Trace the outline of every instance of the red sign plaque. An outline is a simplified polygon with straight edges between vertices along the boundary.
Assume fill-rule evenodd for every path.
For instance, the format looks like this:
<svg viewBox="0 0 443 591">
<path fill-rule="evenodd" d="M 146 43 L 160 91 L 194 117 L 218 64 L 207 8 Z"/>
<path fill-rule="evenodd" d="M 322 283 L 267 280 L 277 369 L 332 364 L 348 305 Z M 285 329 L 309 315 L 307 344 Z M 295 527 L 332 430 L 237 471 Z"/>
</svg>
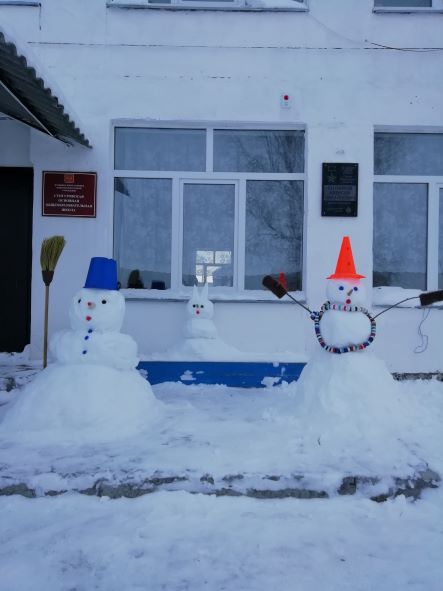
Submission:
<svg viewBox="0 0 443 591">
<path fill-rule="evenodd" d="M 49 216 L 96 217 L 96 194 L 97 174 L 92 172 L 52 172 L 44 171 L 42 181 L 42 216 Z"/>
</svg>

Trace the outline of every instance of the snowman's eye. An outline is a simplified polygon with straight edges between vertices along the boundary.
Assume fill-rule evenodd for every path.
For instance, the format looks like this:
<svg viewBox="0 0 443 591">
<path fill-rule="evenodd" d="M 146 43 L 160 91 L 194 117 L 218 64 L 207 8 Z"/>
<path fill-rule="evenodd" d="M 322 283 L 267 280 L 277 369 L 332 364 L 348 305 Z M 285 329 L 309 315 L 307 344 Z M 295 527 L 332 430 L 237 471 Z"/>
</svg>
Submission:
<svg viewBox="0 0 443 591">
<path fill-rule="evenodd" d="M 204 308 L 204 305 L 203 304 L 199 307 Z"/>
<path fill-rule="evenodd" d="M 344 286 L 340 285 L 338 289 L 341 291 L 345 290 L 344 289 Z"/>
<path fill-rule="evenodd" d="M 197 307 L 196 306 L 196 304 L 193 304 L 193 308 Z"/>
<path fill-rule="evenodd" d="M 100 302 L 103 304 L 106 304 L 107 302 L 108 301 L 104 299 Z"/>
<path fill-rule="evenodd" d="M 358 291 L 358 287 L 354 287 L 354 289 L 353 287 L 354 291 Z"/>
<path fill-rule="evenodd" d="M 81 297 L 78 301 L 78 303 L 81 303 Z"/>
</svg>

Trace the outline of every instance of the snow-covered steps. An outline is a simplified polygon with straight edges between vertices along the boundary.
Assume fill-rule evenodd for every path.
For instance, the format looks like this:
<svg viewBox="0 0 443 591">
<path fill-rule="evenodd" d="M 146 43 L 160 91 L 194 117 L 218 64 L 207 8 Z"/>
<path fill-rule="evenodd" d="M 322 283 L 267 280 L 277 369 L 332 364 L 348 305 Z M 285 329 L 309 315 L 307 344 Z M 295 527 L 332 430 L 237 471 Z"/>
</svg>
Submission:
<svg viewBox="0 0 443 591">
<path fill-rule="evenodd" d="M 96 479 L 94 474 L 57 474 L 53 472 L 31 476 L 23 483 L 12 474 L 0 473 L 0 496 L 20 495 L 30 498 L 46 496 L 56 496 L 69 492 L 75 492 L 90 496 L 117 498 L 134 498 L 161 491 L 182 491 L 209 495 L 239 497 L 243 496 L 261 499 L 276 499 L 289 498 L 306 499 L 327 498 L 346 495 L 356 495 L 380 502 L 402 494 L 408 497 L 419 498 L 424 489 L 437 488 L 440 482 L 440 476 L 430 468 L 411 474 L 410 478 L 366 476 L 341 476 L 335 473 L 325 474 L 296 474 L 286 475 L 234 474 L 217 478 L 208 473 L 200 475 L 186 471 L 180 474 L 165 474 L 158 472 L 148 476 L 133 474 L 110 475 Z"/>
<path fill-rule="evenodd" d="M 230 387 L 255 388 L 274 386 L 284 382 L 291 383 L 299 378 L 305 364 L 300 362 L 253 362 L 217 361 L 141 361 L 137 368 L 144 373 L 151 384 L 158 384 L 166 382 L 179 382 L 183 384 L 222 384 Z"/>
</svg>

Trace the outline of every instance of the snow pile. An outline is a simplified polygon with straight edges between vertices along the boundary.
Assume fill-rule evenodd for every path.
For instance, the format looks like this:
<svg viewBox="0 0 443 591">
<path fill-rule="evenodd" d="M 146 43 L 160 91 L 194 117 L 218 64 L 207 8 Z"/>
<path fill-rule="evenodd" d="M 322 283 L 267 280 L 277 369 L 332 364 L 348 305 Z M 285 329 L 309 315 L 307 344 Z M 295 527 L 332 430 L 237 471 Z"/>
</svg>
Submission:
<svg viewBox="0 0 443 591">
<path fill-rule="evenodd" d="M 237 361 L 242 354 L 236 349 L 228 345 L 219 338 L 210 339 L 202 338 L 193 338 L 191 339 L 184 339 L 175 346 L 163 353 L 156 353 L 142 357 L 145 359 L 153 360 L 190 361 Z"/>
<path fill-rule="evenodd" d="M 152 361 L 181 361 L 248 362 L 290 363 L 293 362 L 302 363 L 307 361 L 306 354 L 301 352 L 282 350 L 283 351 L 265 352 L 241 351 L 227 344 L 219 339 L 185 339 L 180 342 L 174 347 L 167 350 L 167 351 L 141 355 L 141 360 Z"/>
<path fill-rule="evenodd" d="M 9 365 L 14 366 L 21 364 L 25 364 L 29 365 L 31 363 L 30 358 L 30 347 L 31 346 L 27 345 L 22 352 L 10 352 L 12 353 L 4 352 L 0 352 L 0 365 L 3 366 Z M 33 362 L 34 364 L 37 362 Z"/>
<path fill-rule="evenodd" d="M 73 364 L 49 366 L 24 388 L 17 401 L 6 415 L 0 429 L 1 434 L 6 437 L 26 441 L 67 443 L 102 442 L 117 440 L 147 433 L 153 422 L 159 420 L 161 403 L 156 400 L 149 384 L 136 370 L 122 371 L 106 366 Z"/>
<path fill-rule="evenodd" d="M 307 364 L 294 388 L 295 392 L 293 413 L 298 425 L 298 432 L 312 449 L 313 454 L 326 454 L 336 459 L 351 455 L 359 460 L 362 464 L 376 462 L 380 469 L 394 470 L 400 464 L 417 465 L 417 459 L 413 451 L 407 448 L 404 442 L 408 435 L 411 418 L 407 402 L 400 394 L 399 385 L 388 371 L 384 362 L 369 352 L 357 352 L 339 355 L 319 351 L 317 355 Z"/>
</svg>

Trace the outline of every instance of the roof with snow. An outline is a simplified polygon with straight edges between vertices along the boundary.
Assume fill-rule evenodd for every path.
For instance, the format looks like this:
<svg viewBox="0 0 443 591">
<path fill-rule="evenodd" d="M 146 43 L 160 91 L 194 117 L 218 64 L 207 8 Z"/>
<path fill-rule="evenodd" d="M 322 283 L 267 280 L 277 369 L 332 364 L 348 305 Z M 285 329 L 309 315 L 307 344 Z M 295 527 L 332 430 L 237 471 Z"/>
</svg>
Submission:
<svg viewBox="0 0 443 591">
<path fill-rule="evenodd" d="M 91 148 L 89 141 L 70 117 L 58 98 L 47 84 L 37 73 L 34 67 L 29 64 L 27 58 L 20 52 L 15 44 L 6 38 L 4 33 L 0 29 L 0 112 L 12 118 L 20 121 L 68 144 L 75 142 Z"/>
</svg>

